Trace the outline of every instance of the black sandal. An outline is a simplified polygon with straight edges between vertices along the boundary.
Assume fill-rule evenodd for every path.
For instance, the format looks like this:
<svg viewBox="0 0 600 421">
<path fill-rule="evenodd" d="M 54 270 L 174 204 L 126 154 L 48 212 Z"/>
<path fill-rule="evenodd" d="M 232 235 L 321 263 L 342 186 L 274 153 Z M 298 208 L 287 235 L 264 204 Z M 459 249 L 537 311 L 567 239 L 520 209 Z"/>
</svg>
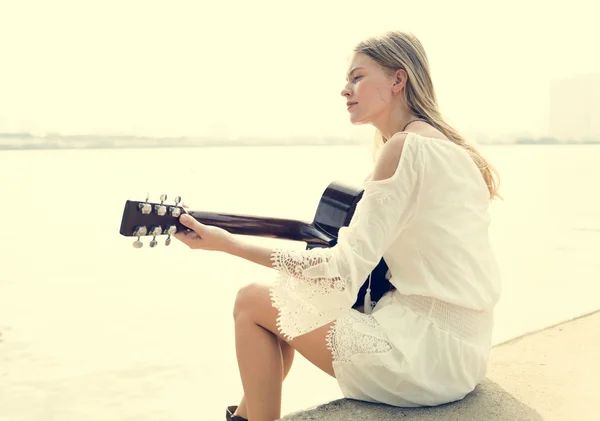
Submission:
<svg viewBox="0 0 600 421">
<path fill-rule="evenodd" d="M 237 409 L 239 407 L 237 406 L 228 406 L 226 410 L 226 421 L 248 421 L 247 419 L 242 417 L 238 415 L 233 415 Z"/>
</svg>

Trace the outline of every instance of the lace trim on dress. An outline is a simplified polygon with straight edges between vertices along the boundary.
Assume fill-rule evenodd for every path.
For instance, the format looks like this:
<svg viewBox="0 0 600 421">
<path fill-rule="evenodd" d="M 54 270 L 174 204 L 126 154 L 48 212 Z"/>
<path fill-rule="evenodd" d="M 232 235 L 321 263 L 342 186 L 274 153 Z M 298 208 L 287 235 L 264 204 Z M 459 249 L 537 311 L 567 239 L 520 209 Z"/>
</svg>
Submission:
<svg viewBox="0 0 600 421">
<path fill-rule="evenodd" d="M 332 260 L 333 249 L 317 248 L 309 252 L 303 251 L 276 249 L 271 258 L 274 269 L 278 270 L 277 282 L 277 289 L 271 289 L 270 294 L 273 306 L 279 310 L 279 315 L 277 319 L 277 327 L 287 341 L 294 337 L 313 330 L 323 325 L 323 320 L 333 320 L 339 313 L 345 309 L 345 292 L 347 288 L 348 279 L 326 264 Z M 310 276 L 306 271 L 315 267 L 322 267 L 317 276 Z"/>
<path fill-rule="evenodd" d="M 393 349 L 391 344 L 383 339 L 357 331 L 354 326 L 358 323 L 363 323 L 371 330 L 377 329 L 379 325 L 377 321 L 371 316 L 355 311 L 350 311 L 337 320 L 328 333 L 326 340 L 327 348 L 331 351 L 332 355 L 333 361 L 348 362 L 356 355 L 367 354 L 378 354 L 387 352 Z"/>
<path fill-rule="evenodd" d="M 466 342 L 477 342 L 481 341 L 483 336 L 490 334 L 492 330 L 494 321 L 494 316 L 493 311 L 479 311 L 470 309 L 449 303 L 435 298 L 416 295 L 405 295 L 397 293 L 392 296 L 392 302 L 403 306 L 409 309 L 416 314 L 428 320 L 436 326 L 441 329 L 448 332 L 459 339 Z"/>
</svg>

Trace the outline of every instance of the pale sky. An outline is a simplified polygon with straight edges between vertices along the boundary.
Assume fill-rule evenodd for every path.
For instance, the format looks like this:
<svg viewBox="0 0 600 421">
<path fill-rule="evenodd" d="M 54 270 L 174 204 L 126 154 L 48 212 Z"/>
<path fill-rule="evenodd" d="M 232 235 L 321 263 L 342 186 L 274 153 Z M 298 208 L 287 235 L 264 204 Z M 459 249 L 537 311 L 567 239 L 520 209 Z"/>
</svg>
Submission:
<svg viewBox="0 0 600 421">
<path fill-rule="evenodd" d="M 352 130 L 340 92 L 344 85 L 351 46 L 362 37 L 392 29 L 413 31 L 422 42 L 428 55 L 442 113 L 460 130 L 492 133 L 526 131 L 543 134 L 547 130 L 549 85 L 552 79 L 600 71 L 598 8 L 593 1 L 573 0 L 550 6 L 546 1 L 506 0 L 501 2 L 463 1 L 328 1 L 324 0 L 203 2 L 199 0 L 140 1 L 122 0 L 0 0 L 0 129 L 19 130 L 22 125 L 44 131 L 112 133 L 133 133 L 143 135 L 309 136 L 342 135 Z"/>
</svg>

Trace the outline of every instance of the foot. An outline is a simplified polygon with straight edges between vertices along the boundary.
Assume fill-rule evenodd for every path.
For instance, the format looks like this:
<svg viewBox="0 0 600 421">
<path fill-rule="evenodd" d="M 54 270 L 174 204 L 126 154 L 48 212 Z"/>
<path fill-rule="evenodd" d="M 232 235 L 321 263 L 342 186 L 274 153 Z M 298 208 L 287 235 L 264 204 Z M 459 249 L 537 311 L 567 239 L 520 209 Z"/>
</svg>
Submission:
<svg viewBox="0 0 600 421">
<path fill-rule="evenodd" d="M 248 421 L 247 419 L 240 416 L 236 414 L 235 413 L 238 407 L 239 406 L 228 406 L 226 412 L 226 421 Z"/>
</svg>

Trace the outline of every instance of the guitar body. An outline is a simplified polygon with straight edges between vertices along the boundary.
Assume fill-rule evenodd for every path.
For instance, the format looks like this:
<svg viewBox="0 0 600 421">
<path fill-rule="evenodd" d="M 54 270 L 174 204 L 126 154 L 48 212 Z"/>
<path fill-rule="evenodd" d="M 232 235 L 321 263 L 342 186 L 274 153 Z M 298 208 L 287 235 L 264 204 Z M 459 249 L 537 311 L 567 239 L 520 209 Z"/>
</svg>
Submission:
<svg viewBox="0 0 600 421">
<path fill-rule="evenodd" d="M 164 204 L 167 195 L 162 195 L 160 203 L 143 202 L 126 200 L 119 233 L 128 237 L 139 237 L 133 244 L 136 248 L 142 247 L 141 237 L 151 236 L 150 248 L 158 244 L 155 237 L 167 235 L 166 245 L 170 244 L 172 233 L 188 229 L 179 222 L 180 213 L 188 213 L 204 224 L 221 227 L 233 234 L 266 237 L 306 242 L 308 249 L 319 247 L 332 247 L 336 244 L 340 228 L 349 225 L 357 205 L 362 197 L 363 191 L 339 182 L 332 182 L 325 190 L 318 204 L 313 222 L 309 223 L 297 220 L 246 215 L 200 211 L 189 211 L 178 205 L 182 199 L 177 197 L 173 205 Z M 388 268 L 383 257 L 371 273 L 371 299 L 376 302 L 393 287 L 386 278 Z M 368 283 L 368 277 L 360 289 L 353 308 L 362 307 Z"/>
</svg>

